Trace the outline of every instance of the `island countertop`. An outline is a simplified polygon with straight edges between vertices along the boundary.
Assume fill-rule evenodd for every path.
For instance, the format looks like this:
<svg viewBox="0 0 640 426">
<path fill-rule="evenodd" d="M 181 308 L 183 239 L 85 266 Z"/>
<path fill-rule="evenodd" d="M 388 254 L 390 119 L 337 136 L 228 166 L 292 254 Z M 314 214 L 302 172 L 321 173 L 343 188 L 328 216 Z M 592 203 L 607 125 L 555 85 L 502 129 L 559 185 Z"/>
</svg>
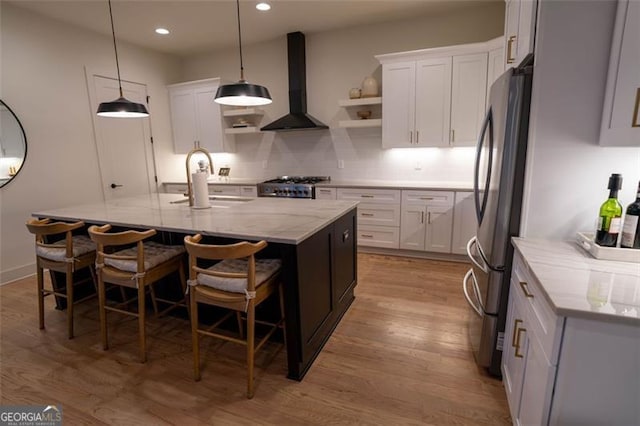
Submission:
<svg viewBox="0 0 640 426">
<path fill-rule="evenodd" d="M 82 220 L 93 223 L 107 223 L 117 226 L 152 228 L 171 232 L 192 233 L 246 240 L 264 240 L 275 243 L 298 244 L 328 224 L 357 206 L 357 202 L 340 200 L 282 199 L 262 198 L 226 200 L 218 199 L 211 201 L 212 207 L 207 209 L 194 209 L 189 207 L 187 203 L 171 203 L 185 200 L 184 196 L 177 194 L 166 194 L 158 193 L 89 204 L 33 212 L 31 216 L 64 220 Z"/>
<path fill-rule="evenodd" d="M 513 245 L 522 256 L 529 269 L 541 285 L 546 298 L 555 312 L 561 316 L 610 321 L 640 326 L 640 263 L 597 260 L 573 242 L 552 241 L 518 238 L 512 238 Z"/>
</svg>

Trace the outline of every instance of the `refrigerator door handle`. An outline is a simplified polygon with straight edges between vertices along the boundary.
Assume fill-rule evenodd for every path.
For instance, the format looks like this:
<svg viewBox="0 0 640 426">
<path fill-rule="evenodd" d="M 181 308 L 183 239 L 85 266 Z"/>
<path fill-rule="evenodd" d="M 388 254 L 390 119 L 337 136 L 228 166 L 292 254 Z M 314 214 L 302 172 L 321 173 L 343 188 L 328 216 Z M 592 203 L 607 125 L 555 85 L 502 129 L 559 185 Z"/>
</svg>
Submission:
<svg viewBox="0 0 640 426">
<path fill-rule="evenodd" d="M 489 184 L 490 184 L 493 155 L 493 123 L 492 110 L 490 107 L 484 119 L 476 150 L 476 155 L 474 171 L 474 201 L 478 223 L 480 226 L 483 218 L 487 200 Z M 489 148 L 488 152 L 489 157 L 483 197 L 482 204 L 480 202 L 479 185 L 480 161 L 484 143 L 485 135 L 488 129 L 489 131 Z"/>
<path fill-rule="evenodd" d="M 471 247 L 476 244 L 477 244 L 477 237 L 475 236 L 471 238 L 467 244 L 466 249 L 468 257 L 469 257 L 473 264 L 483 271 L 483 272 L 488 273 L 489 269 L 485 263 L 483 258 L 483 264 L 478 263 L 471 251 Z"/>
<path fill-rule="evenodd" d="M 473 271 L 471 268 L 465 275 L 463 279 L 463 291 L 466 299 L 468 303 L 478 316 L 482 317 L 483 315 L 482 309 L 474 304 L 469 294 L 468 287 L 469 278 L 474 279 L 474 286 L 473 290 L 477 301 L 478 298 L 475 280 L 473 277 Z"/>
</svg>

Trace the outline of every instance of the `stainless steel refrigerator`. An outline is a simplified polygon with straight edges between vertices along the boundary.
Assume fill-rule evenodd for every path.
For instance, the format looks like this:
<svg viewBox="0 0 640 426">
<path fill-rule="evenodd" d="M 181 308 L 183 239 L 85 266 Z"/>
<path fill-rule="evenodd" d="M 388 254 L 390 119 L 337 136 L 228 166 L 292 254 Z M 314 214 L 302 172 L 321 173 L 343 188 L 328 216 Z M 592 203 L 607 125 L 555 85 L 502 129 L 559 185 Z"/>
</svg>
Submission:
<svg viewBox="0 0 640 426">
<path fill-rule="evenodd" d="M 510 238 L 519 234 L 520 220 L 528 131 L 533 65 L 533 55 L 528 55 L 519 66 L 508 70 L 491 85 L 489 104 L 477 146 L 474 176 L 474 193 L 477 224 L 477 232 L 467 245 L 467 252 L 472 262 L 472 267 L 463 278 L 463 292 L 472 310 L 469 326 L 470 341 L 478 364 L 487 368 L 492 375 L 501 376 L 500 369 L 513 253 Z"/>
</svg>

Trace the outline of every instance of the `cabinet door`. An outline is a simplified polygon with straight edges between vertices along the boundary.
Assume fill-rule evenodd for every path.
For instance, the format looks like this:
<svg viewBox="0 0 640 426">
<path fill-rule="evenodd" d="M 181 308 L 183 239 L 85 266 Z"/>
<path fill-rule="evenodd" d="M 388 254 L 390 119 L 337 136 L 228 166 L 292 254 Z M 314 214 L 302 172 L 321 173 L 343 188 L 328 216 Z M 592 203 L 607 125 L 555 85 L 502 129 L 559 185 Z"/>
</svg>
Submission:
<svg viewBox="0 0 640 426">
<path fill-rule="evenodd" d="M 505 29 L 504 33 L 505 41 L 504 64 L 506 68 L 514 65 L 517 59 L 517 45 L 519 16 L 520 4 L 519 0 L 507 0 L 505 4 Z"/>
<path fill-rule="evenodd" d="M 427 206 L 426 213 L 426 232 L 425 245 L 424 249 L 427 251 L 447 253 L 451 252 L 453 213 L 451 207 L 447 206 Z"/>
<path fill-rule="evenodd" d="M 418 61 L 416 65 L 415 119 L 415 131 L 414 142 L 415 146 L 449 146 L 451 97 L 451 57 L 445 57 Z"/>
<path fill-rule="evenodd" d="M 640 146 L 640 71 L 640 18 L 640 2 L 621 0 L 618 4 L 618 9 L 612 46 L 601 129 L 600 144 L 612 146 Z"/>
<path fill-rule="evenodd" d="M 501 47 L 489 51 L 488 56 L 488 64 L 487 79 L 485 109 L 485 111 L 489 101 L 489 95 L 491 86 L 504 71 L 505 69 L 503 58 L 504 54 L 503 53 L 504 49 Z"/>
<path fill-rule="evenodd" d="M 177 154 L 185 154 L 195 147 L 197 138 L 196 133 L 196 109 L 193 90 L 189 88 L 183 88 L 179 89 L 170 89 L 170 98 L 171 118 L 174 146 L 174 152 Z"/>
<path fill-rule="evenodd" d="M 526 366 L 524 374 L 520 407 L 518 418 L 518 423 L 522 425 L 539 425 L 548 424 L 549 414 L 556 369 L 556 367 L 551 365 L 545 356 L 541 346 L 533 334 L 528 337 L 528 343 L 526 359 Z"/>
<path fill-rule="evenodd" d="M 223 132 L 220 106 L 214 100 L 218 85 L 211 85 L 196 87 L 194 90 L 194 96 L 196 107 L 196 113 L 197 131 L 199 146 L 206 148 L 211 152 L 232 152 L 233 148 L 230 141 L 227 140 Z"/>
<path fill-rule="evenodd" d="M 209 194 L 213 195 L 232 196 L 241 196 L 240 186 L 230 185 L 211 185 L 211 183 L 208 187 Z"/>
<path fill-rule="evenodd" d="M 458 254 L 466 254 L 466 246 L 468 241 L 475 235 L 477 228 L 477 223 L 474 200 L 471 192 L 456 192 L 455 199 L 453 227 L 452 248 L 451 252 Z"/>
<path fill-rule="evenodd" d="M 456 146 L 475 146 L 484 116 L 487 78 L 487 65 L 488 57 L 487 53 L 453 56 L 452 79 L 451 125 L 451 145 Z"/>
<path fill-rule="evenodd" d="M 315 199 L 335 200 L 337 196 L 336 193 L 336 188 L 323 188 L 325 187 L 320 188 L 316 187 L 315 192 Z"/>
<path fill-rule="evenodd" d="M 534 49 L 535 30 L 536 22 L 537 0 L 519 0 L 518 23 L 518 34 L 516 42 L 516 62 L 513 64 L 516 65 L 520 63 L 528 53 L 532 53 Z"/>
<path fill-rule="evenodd" d="M 512 290 L 509 295 L 509 300 L 504 338 L 505 339 L 502 360 L 502 365 L 503 383 L 505 390 L 512 419 L 518 419 L 520 408 L 528 342 L 527 341 L 526 330 L 524 324 L 524 315 L 523 308 L 517 295 L 514 281 L 512 280 Z"/>
<path fill-rule="evenodd" d="M 415 119 L 415 62 L 406 62 L 383 65 L 383 81 L 382 85 L 383 93 L 382 116 L 382 148 L 403 147 L 413 147 Z"/>
<path fill-rule="evenodd" d="M 414 250 L 425 250 L 426 210 L 424 206 L 420 205 L 410 205 L 402 207 L 400 234 L 400 248 Z"/>
</svg>

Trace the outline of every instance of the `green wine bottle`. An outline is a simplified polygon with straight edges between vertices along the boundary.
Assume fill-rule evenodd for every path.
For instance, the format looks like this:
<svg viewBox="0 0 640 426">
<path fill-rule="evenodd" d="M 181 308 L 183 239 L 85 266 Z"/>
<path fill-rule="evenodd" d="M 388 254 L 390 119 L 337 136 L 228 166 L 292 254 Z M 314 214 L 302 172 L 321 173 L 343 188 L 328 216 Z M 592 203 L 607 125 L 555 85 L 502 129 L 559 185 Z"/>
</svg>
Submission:
<svg viewBox="0 0 640 426">
<path fill-rule="evenodd" d="M 622 232 L 621 243 L 621 247 L 626 248 L 640 249 L 640 194 L 640 183 L 639 183 L 636 200 L 627 207 Z"/>
<path fill-rule="evenodd" d="M 600 206 L 599 218 L 595 241 L 598 245 L 608 247 L 614 247 L 616 246 L 621 226 L 622 207 L 617 198 L 618 192 L 622 185 L 622 176 L 619 174 L 612 174 L 609 179 L 608 188 L 610 191 L 609 198 Z"/>
</svg>

